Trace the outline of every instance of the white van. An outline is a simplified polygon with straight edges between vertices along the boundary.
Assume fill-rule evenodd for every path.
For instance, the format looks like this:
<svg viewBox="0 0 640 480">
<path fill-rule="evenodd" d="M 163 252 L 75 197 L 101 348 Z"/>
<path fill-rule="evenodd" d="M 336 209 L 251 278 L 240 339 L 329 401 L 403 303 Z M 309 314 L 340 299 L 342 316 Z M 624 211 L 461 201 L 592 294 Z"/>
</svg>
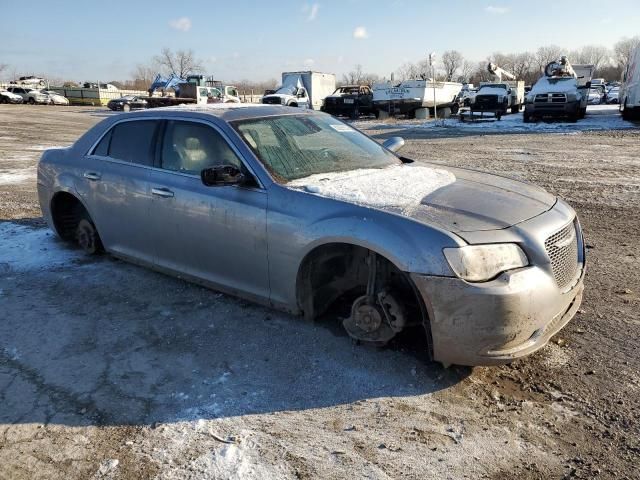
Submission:
<svg viewBox="0 0 640 480">
<path fill-rule="evenodd" d="M 626 68 L 623 74 L 623 82 L 619 94 L 619 109 L 624 119 L 640 118 L 640 44 L 632 51 Z"/>
</svg>

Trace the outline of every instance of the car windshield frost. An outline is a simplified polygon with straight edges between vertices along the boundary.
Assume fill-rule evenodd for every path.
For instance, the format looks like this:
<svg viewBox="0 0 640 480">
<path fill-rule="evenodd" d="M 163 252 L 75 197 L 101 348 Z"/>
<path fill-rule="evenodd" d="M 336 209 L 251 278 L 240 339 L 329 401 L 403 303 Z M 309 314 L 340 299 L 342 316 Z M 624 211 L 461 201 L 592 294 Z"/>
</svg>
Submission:
<svg viewBox="0 0 640 480">
<path fill-rule="evenodd" d="M 276 180 L 283 183 L 316 174 L 371 168 L 383 168 L 401 163 L 397 157 L 369 138 L 347 125 L 327 115 L 287 115 L 244 120 L 233 122 L 233 126 Z"/>
</svg>

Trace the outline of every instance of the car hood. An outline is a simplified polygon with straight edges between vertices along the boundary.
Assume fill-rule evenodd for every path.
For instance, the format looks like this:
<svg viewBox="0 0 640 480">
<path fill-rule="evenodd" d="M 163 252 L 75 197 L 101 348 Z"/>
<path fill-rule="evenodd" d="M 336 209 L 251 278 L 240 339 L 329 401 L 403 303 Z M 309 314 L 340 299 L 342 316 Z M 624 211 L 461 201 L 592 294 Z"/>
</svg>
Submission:
<svg viewBox="0 0 640 480">
<path fill-rule="evenodd" d="M 287 187 L 301 190 L 321 196 L 349 202 L 405 216 L 425 224 L 436 225 L 453 232 L 465 232 L 504 229 L 534 217 L 550 209 L 557 202 L 555 197 L 536 186 L 500 176 L 459 168 L 445 168 L 440 166 L 424 164 L 407 164 L 383 169 L 366 169 L 315 175 L 288 182 Z"/>
</svg>

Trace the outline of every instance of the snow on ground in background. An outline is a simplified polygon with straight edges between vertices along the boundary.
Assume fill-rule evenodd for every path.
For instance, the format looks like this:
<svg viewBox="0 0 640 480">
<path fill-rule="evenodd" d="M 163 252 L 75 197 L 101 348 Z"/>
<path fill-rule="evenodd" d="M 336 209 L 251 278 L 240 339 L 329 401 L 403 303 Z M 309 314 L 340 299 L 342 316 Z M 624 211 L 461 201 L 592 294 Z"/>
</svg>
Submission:
<svg viewBox="0 0 640 480">
<path fill-rule="evenodd" d="M 69 145 L 37 145 L 35 146 L 27 147 L 26 150 L 35 151 L 43 151 L 51 149 L 63 149 L 68 148 L 71 146 Z"/>
<path fill-rule="evenodd" d="M 288 187 L 299 188 L 318 195 L 368 206 L 379 207 L 393 207 L 406 208 L 419 205 L 424 197 L 438 189 L 455 182 L 456 178 L 452 173 L 446 170 L 414 165 L 398 165 L 382 169 L 363 169 L 314 175 L 289 182 Z"/>
<path fill-rule="evenodd" d="M 28 180 L 35 179 L 36 175 L 36 167 L 30 168 L 22 168 L 18 169 L 6 170 L 0 169 L 0 185 L 14 184 L 23 182 Z"/>
<path fill-rule="evenodd" d="M 48 229 L 27 227 L 10 222 L 0 223 L 0 271 L 4 270 L 3 266 L 8 266 L 10 271 L 22 271 L 41 270 L 72 262 L 82 257 L 82 253 L 69 247 L 56 239 L 55 234 Z"/>
<path fill-rule="evenodd" d="M 443 131 L 450 130 L 471 131 L 477 130 L 485 132 L 510 133 L 578 133 L 582 131 L 617 130 L 638 128 L 638 124 L 623 119 L 619 113 L 617 105 L 590 105 L 587 110 L 586 118 L 578 120 L 575 124 L 562 119 L 556 119 L 548 121 L 539 121 L 535 123 L 524 123 L 522 113 L 504 115 L 500 121 L 493 118 L 461 121 L 456 116 L 445 120 L 421 122 L 398 120 L 398 123 L 379 123 L 380 128 L 433 129 Z M 369 129 L 375 129 L 377 125 L 371 122 L 361 125 Z"/>
</svg>

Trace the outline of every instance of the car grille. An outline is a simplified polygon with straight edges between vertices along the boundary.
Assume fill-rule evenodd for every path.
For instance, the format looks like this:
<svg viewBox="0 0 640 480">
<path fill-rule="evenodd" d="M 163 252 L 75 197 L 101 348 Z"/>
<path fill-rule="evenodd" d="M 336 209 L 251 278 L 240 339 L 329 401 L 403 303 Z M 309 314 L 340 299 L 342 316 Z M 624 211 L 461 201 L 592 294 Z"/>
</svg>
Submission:
<svg viewBox="0 0 640 480">
<path fill-rule="evenodd" d="M 557 284 L 562 289 L 569 287 L 571 282 L 575 279 L 579 267 L 578 260 L 578 233 L 574 221 L 549 237 L 545 242 L 545 248 L 551 262 L 552 271 Z"/>
<path fill-rule="evenodd" d="M 537 94 L 535 97 L 535 103 L 566 103 L 566 94 L 562 93 L 552 93 L 550 94 Z"/>
<path fill-rule="evenodd" d="M 497 95 L 476 95 L 475 102 L 477 106 L 485 107 L 490 108 L 494 108 L 499 106 L 498 97 Z"/>
<path fill-rule="evenodd" d="M 263 98 L 262 101 L 263 104 L 275 104 L 279 105 L 282 103 L 280 97 L 273 97 L 269 98 Z"/>
</svg>

